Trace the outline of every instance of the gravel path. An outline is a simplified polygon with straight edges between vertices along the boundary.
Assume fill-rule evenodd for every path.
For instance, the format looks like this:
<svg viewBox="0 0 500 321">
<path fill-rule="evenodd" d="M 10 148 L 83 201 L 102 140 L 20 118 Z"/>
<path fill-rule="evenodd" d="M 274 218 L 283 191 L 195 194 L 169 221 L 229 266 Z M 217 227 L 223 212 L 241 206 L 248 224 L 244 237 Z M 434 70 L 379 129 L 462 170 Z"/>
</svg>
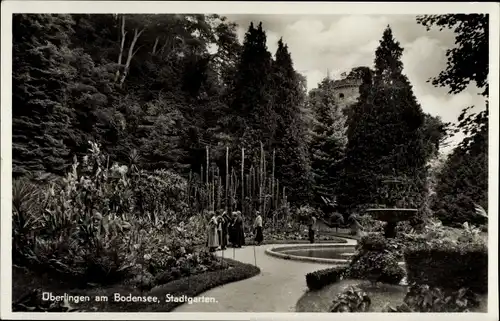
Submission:
<svg viewBox="0 0 500 321">
<path fill-rule="evenodd" d="M 298 300 L 306 290 L 305 275 L 316 270 L 327 268 L 328 265 L 316 263 L 287 260 L 272 257 L 265 254 L 266 248 L 289 246 L 294 246 L 285 244 L 275 245 L 267 245 L 255 246 L 255 250 L 257 265 L 261 270 L 260 274 L 251 278 L 217 287 L 202 294 L 203 296 L 216 298 L 217 303 L 201 303 L 185 304 L 178 307 L 171 312 L 295 312 L 295 306 Z M 234 249 L 234 259 L 245 263 L 254 264 L 254 246 L 247 246 L 241 249 Z M 233 249 L 228 249 L 223 252 L 224 257 L 233 258 Z M 346 239 L 349 241 L 344 245 L 356 245 L 356 240 Z M 222 251 L 218 251 L 217 255 L 222 255 Z"/>
</svg>

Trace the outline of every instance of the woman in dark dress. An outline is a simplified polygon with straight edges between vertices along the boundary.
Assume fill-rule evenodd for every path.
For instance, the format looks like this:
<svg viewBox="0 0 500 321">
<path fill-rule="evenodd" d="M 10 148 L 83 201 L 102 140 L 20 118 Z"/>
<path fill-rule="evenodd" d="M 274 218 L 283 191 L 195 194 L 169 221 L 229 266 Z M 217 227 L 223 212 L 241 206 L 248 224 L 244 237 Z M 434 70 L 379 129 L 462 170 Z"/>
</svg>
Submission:
<svg viewBox="0 0 500 321">
<path fill-rule="evenodd" d="M 246 245 L 245 238 L 245 224 L 241 211 L 237 211 L 237 215 L 238 225 L 240 230 L 239 232 L 240 244 L 239 242 L 240 247 Z"/>
<path fill-rule="evenodd" d="M 235 226 L 236 220 L 236 212 L 232 212 L 231 217 L 228 217 L 228 225 L 229 243 L 230 243 L 232 247 L 236 247 L 237 240 L 236 235 L 236 224 Z"/>
<path fill-rule="evenodd" d="M 243 218 L 239 212 L 235 212 L 234 229 L 234 239 L 236 247 L 241 247 L 246 244 L 245 243 L 245 234 L 243 230 Z"/>
<path fill-rule="evenodd" d="M 226 249 L 228 242 L 228 233 L 229 221 L 229 217 L 226 212 L 224 212 L 221 217 L 221 244 L 220 242 L 221 248 L 222 250 Z"/>
</svg>

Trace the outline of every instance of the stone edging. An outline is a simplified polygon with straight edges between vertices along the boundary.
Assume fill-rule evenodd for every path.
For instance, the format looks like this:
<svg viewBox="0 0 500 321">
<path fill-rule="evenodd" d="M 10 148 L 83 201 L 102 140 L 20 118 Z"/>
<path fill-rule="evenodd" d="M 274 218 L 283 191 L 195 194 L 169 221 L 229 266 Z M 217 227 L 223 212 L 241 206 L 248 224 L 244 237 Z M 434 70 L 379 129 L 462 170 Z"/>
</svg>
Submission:
<svg viewBox="0 0 500 321">
<path fill-rule="evenodd" d="M 343 243 L 331 243 L 329 244 L 320 244 L 298 245 L 287 246 L 275 247 L 266 249 L 265 253 L 270 256 L 271 256 L 283 259 L 288 259 L 296 261 L 311 262 L 323 264 L 346 265 L 348 264 L 349 260 L 345 259 L 335 259 L 319 258 L 300 256 L 293 255 L 282 253 L 274 251 L 280 249 L 296 249 L 311 248 L 334 247 L 352 247 L 354 251 L 354 245 L 347 245 Z"/>
</svg>

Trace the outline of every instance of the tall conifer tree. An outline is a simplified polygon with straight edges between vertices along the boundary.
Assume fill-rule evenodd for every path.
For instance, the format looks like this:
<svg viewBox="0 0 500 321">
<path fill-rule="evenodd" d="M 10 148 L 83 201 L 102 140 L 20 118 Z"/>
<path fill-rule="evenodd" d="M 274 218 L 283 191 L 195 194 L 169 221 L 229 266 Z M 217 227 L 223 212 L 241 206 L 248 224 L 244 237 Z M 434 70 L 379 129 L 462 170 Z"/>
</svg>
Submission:
<svg viewBox="0 0 500 321">
<path fill-rule="evenodd" d="M 334 196 L 337 185 L 339 181 L 339 165 L 343 158 L 346 144 L 345 127 L 346 118 L 341 109 L 336 103 L 334 96 L 334 80 L 328 77 L 320 83 L 318 88 L 311 91 L 309 98 L 309 104 L 314 116 L 314 123 L 310 148 L 314 181 L 314 190 L 316 199 L 319 203 L 322 196 L 330 198 Z"/>
<path fill-rule="evenodd" d="M 241 55 L 238 64 L 232 93 L 231 114 L 232 112 L 231 122 L 228 127 L 232 135 L 237 138 L 238 144 L 247 148 L 248 154 L 257 161 L 259 156 L 260 140 L 268 147 L 274 134 L 276 118 L 275 115 L 270 107 L 271 99 L 269 88 L 269 81 L 272 68 L 271 61 L 271 55 L 267 49 L 266 40 L 266 35 L 262 28 L 261 22 L 256 29 L 253 23 L 251 23 L 245 37 Z"/>
<path fill-rule="evenodd" d="M 302 86 L 299 76 L 293 66 L 293 62 L 287 46 L 280 38 L 273 65 L 272 82 L 273 95 L 272 108 L 276 118 L 276 122 L 273 140 L 273 147 L 276 151 L 276 176 L 289 191 L 289 200 L 298 203 L 309 201 L 311 189 L 310 162 L 308 156 L 306 140 L 306 129 L 303 114 L 301 107 L 305 104 L 301 86 Z"/>
<path fill-rule="evenodd" d="M 403 66 L 401 59 L 403 50 L 393 36 L 389 25 L 385 31 L 376 52 L 374 77 L 371 83 L 365 81 L 358 104 L 354 108 L 348 119 L 348 142 L 346 154 L 344 184 L 343 193 L 341 202 L 347 206 L 375 203 L 384 204 L 387 200 L 379 188 L 383 187 L 381 180 L 392 177 L 403 177 L 411 182 L 407 190 L 401 195 L 402 203 L 397 205 L 404 206 L 419 207 L 425 187 L 426 164 L 430 156 L 424 138 L 424 115 L 412 91 L 412 87 L 407 78 L 402 72 Z"/>
</svg>

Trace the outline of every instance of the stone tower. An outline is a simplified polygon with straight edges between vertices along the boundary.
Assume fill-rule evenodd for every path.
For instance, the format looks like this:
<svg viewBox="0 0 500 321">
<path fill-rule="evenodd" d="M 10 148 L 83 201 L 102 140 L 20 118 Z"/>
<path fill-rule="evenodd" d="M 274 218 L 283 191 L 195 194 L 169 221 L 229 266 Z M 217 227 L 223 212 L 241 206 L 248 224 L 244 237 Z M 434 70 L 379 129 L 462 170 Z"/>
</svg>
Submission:
<svg viewBox="0 0 500 321">
<path fill-rule="evenodd" d="M 336 100 L 341 108 L 345 110 L 346 107 L 350 106 L 356 102 L 359 95 L 359 88 L 363 82 L 359 79 L 349 79 L 347 78 L 345 79 L 338 80 L 334 82 L 334 93 Z"/>
</svg>

